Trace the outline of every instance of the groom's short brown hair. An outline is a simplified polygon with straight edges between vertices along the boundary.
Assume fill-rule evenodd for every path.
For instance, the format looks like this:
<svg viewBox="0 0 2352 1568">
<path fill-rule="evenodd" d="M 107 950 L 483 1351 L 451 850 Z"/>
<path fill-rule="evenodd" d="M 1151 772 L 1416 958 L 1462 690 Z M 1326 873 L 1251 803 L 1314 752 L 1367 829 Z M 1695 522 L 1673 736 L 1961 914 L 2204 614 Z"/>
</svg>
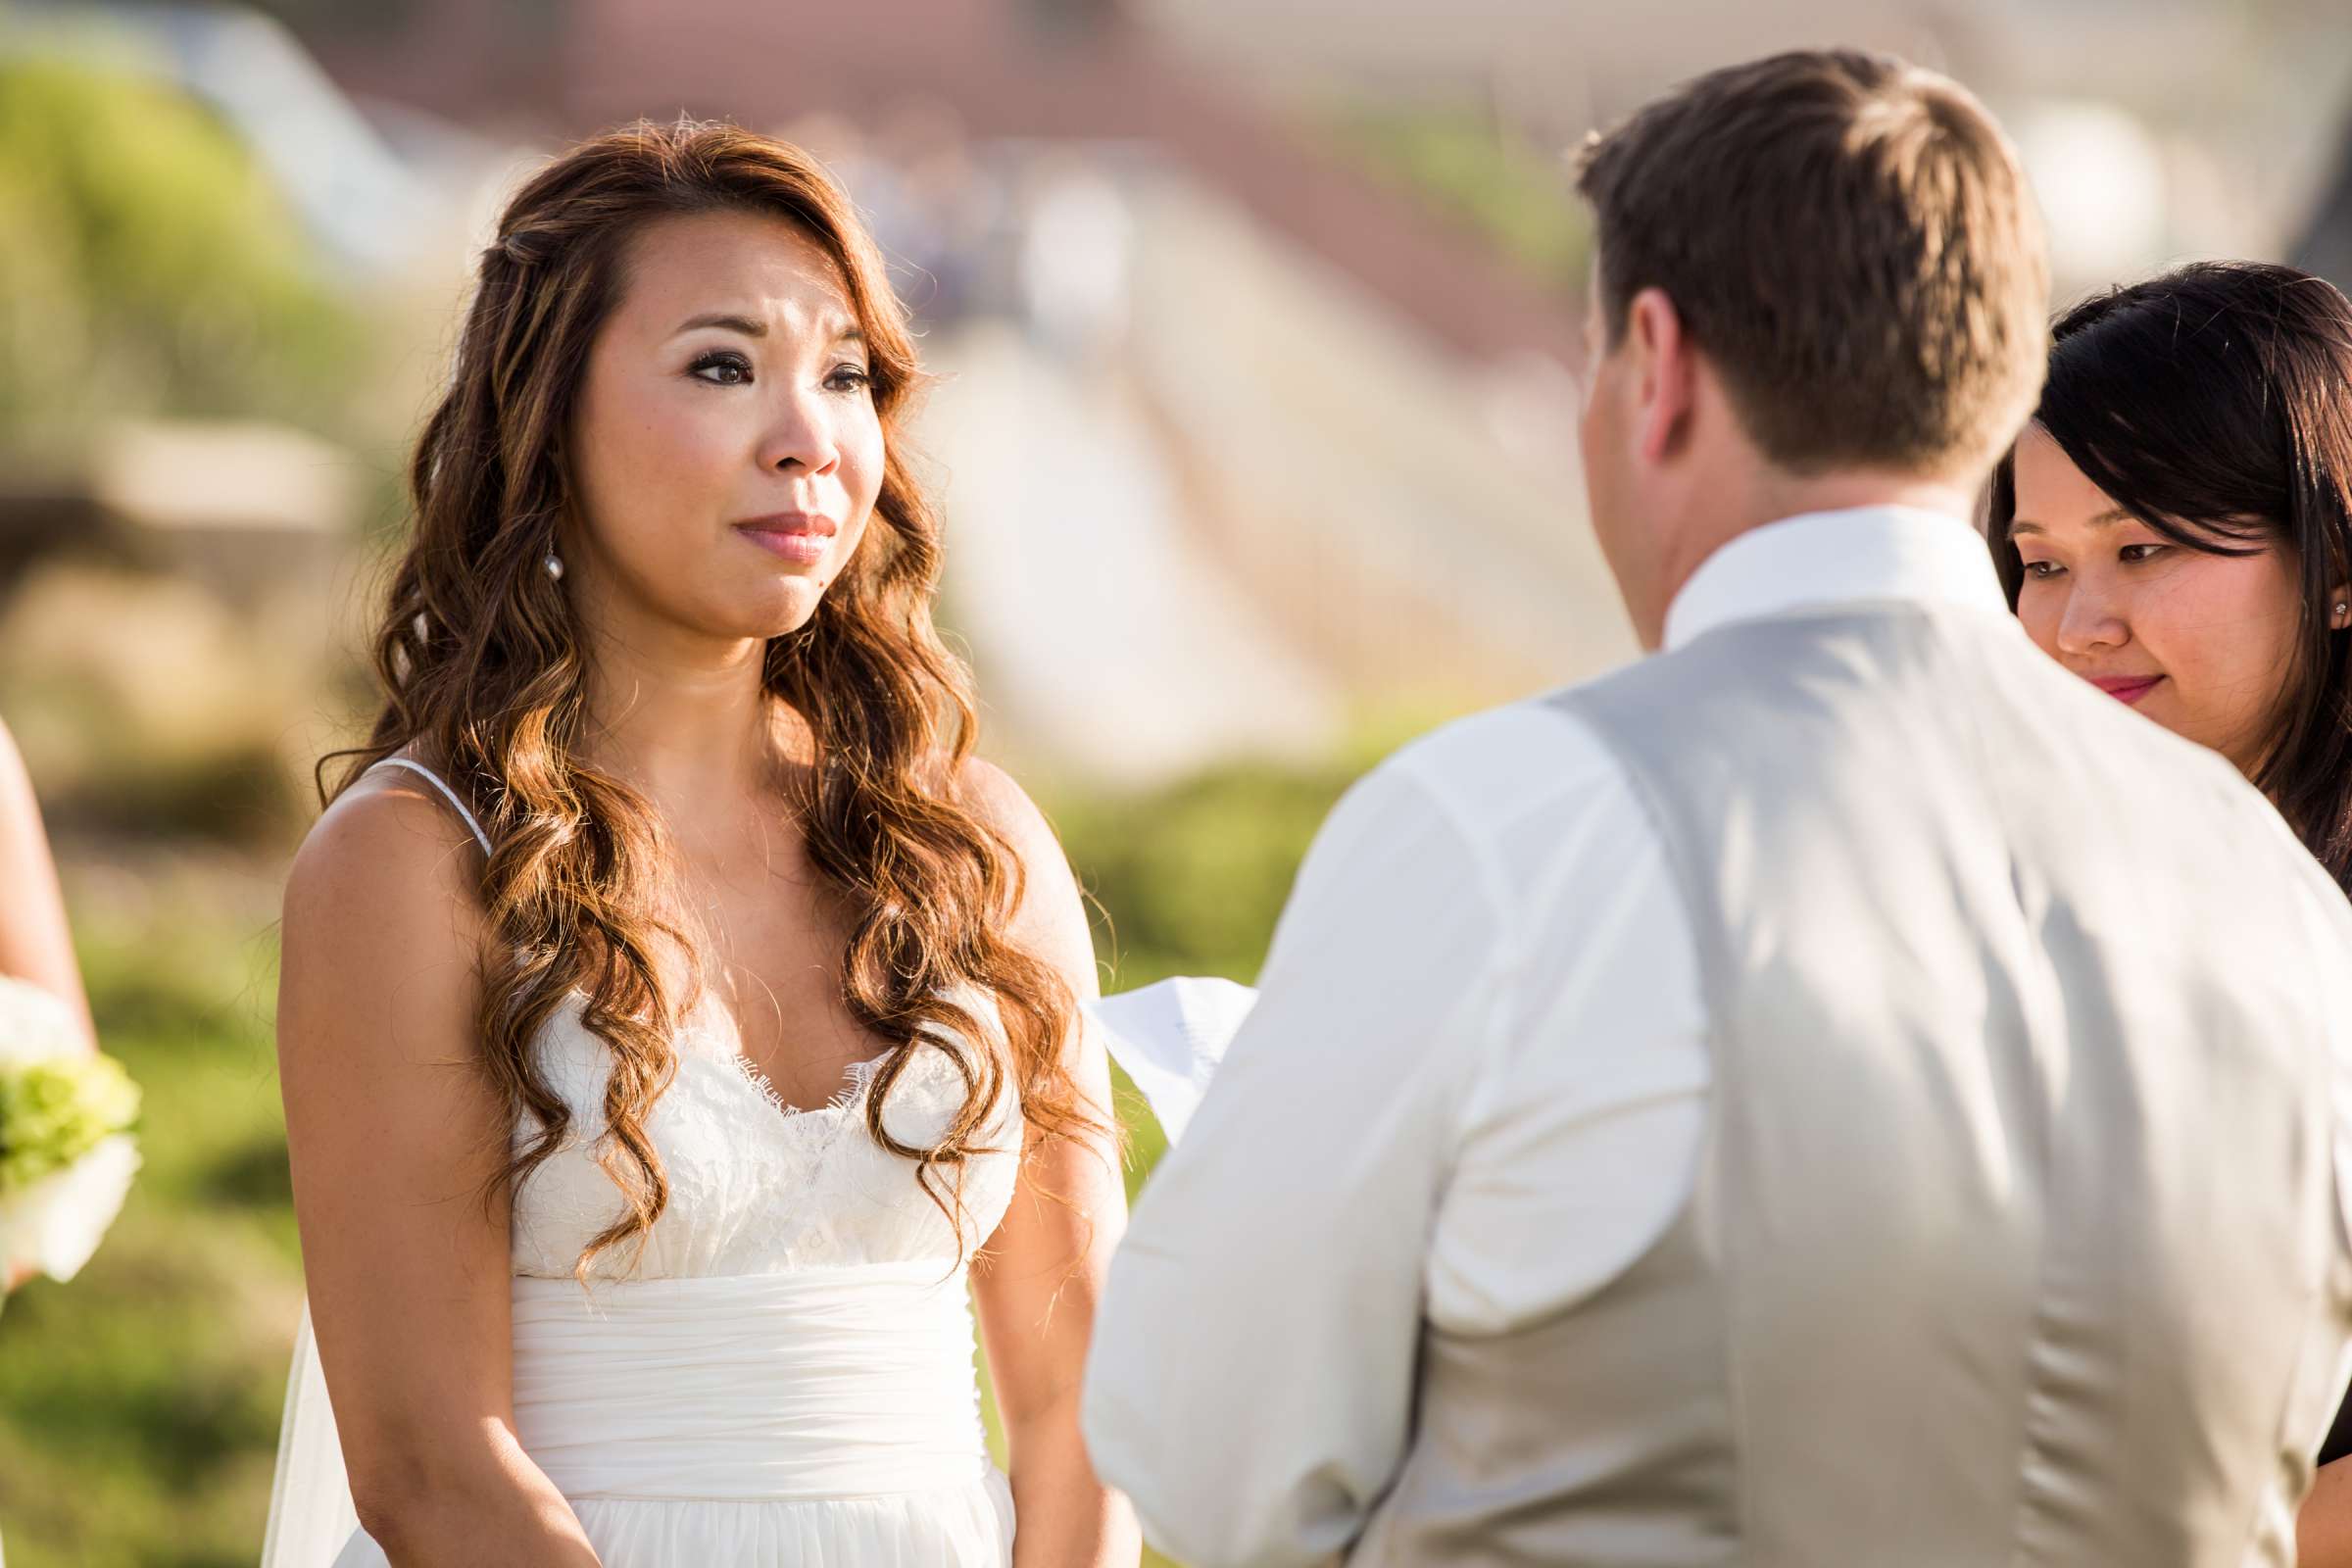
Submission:
<svg viewBox="0 0 2352 1568">
<path fill-rule="evenodd" d="M 1596 216 L 1596 294 L 1608 342 L 1619 342 L 1633 296 L 1654 286 L 1671 298 L 1688 335 L 1723 376 L 1743 425 L 1769 460 L 1798 473 L 1855 465 L 1973 478 L 2006 447 L 2031 410 L 2046 362 L 2047 269 L 2039 220 L 2014 152 L 1985 110 L 1956 82 L 1891 58 L 1845 50 L 1788 53 L 1704 74 L 1589 140 L 1577 159 L 1577 185 Z"/>
</svg>

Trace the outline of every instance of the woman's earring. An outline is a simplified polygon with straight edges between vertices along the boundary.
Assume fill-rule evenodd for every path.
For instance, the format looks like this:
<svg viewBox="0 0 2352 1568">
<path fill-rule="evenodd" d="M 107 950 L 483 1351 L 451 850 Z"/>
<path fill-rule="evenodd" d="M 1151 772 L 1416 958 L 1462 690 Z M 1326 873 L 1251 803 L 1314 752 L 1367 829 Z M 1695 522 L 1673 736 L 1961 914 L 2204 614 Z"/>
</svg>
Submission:
<svg viewBox="0 0 2352 1568">
<path fill-rule="evenodd" d="M 551 549 L 544 558 L 544 569 L 551 580 L 561 581 L 564 573 L 564 566 L 560 557 L 555 550 Z M 2339 615 L 2342 607 L 2338 606 Z"/>
</svg>

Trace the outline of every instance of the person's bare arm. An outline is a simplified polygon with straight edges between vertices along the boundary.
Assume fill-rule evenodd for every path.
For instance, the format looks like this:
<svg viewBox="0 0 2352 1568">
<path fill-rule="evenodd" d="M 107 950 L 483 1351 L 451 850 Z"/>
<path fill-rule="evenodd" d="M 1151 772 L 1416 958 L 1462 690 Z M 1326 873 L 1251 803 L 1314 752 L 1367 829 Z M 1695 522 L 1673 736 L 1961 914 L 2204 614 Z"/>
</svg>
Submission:
<svg viewBox="0 0 2352 1568">
<path fill-rule="evenodd" d="M 1015 1568 L 1105 1568 L 1139 1562 L 1142 1537 L 1128 1504 L 1096 1477 L 1080 1433 L 1081 1385 L 1097 1299 L 1126 1214 L 1114 1136 L 1063 1139 L 1030 1152 L 1008 1211 L 974 1267 L 974 1295 L 1008 1453 L 1017 1523 Z M 1055 969 L 1082 1001 L 1100 995 L 1089 930 L 1073 877 L 1056 838 L 1016 784 L 994 768 L 975 766 L 968 788 L 987 816 L 1014 844 L 1026 871 L 1026 899 L 1011 933 L 1018 945 Z M 1064 1054 L 1088 1111 L 1108 1128 L 1112 1116 L 1108 1060 L 1101 1042 L 1075 1027 Z"/>
<path fill-rule="evenodd" d="M 328 810 L 299 854 L 286 892 L 277 1038 L 297 1211 L 317 1340 L 334 1404 L 355 1503 L 364 1526 L 400 1568 L 495 1563 L 550 1568 L 591 1568 L 598 1560 L 565 1500 L 521 1449 L 513 1428 L 508 1202 L 484 1198 L 506 1155 L 496 1099 L 475 1058 L 482 925 L 474 891 L 480 853 L 444 806 L 414 785 L 379 779 L 365 782 Z"/>
<path fill-rule="evenodd" d="M 66 1001 L 81 1019 L 86 1038 L 90 1034 L 88 1005 L 73 947 L 52 854 L 30 779 L 12 735 L 0 725 L 0 975 L 22 979 Z"/>
</svg>

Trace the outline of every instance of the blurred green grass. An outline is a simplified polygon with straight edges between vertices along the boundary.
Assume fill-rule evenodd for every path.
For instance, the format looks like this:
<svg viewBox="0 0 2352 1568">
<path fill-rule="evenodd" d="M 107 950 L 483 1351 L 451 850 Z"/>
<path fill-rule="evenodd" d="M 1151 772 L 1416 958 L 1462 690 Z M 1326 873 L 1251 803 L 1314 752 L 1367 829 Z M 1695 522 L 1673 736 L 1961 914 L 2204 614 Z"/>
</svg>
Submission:
<svg viewBox="0 0 2352 1568">
<path fill-rule="evenodd" d="M 104 1042 L 145 1088 L 144 1169 L 123 1215 L 91 1264 L 71 1286 L 37 1281 L 13 1298 L 0 1321 L 0 1521 L 11 1568 L 246 1568 L 259 1558 L 290 1345 L 302 1292 L 270 1023 L 274 992 L 276 857 L 190 843 L 182 850 L 101 842 L 66 846 L 67 882 L 84 969 Z M 1097 935 L 1111 989 L 1185 972 L 1252 979 L 1296 866 L 1318 821 L 1366 759 L 1361 748 L 1322 768 L 1233 765 L 1142 797 L 1071 796 L 1050 806 L 1083 882 L 1102 908 Z M 1130 1130 L 1131 1197 L 1165 1146 L 1139 1098 L 1122 1083 L 1119 1109 Z"/>
<path fill-rule="evenodd" d="M 0 1323 L 0 1526 L 16 1568 L 112 1568 L 116 1565 L 248 1568 L 258 1558 L 290 1339 L 299 1305 L 299 1268 L 267 1018 L 270 955 L 265 880 L 212 855 L 185 862 L 74 877 L 80 952 L 105 1048 L 124 1061 L 146 1092 L 140 1139 L 146 1165 L 120 1221 L 81 1277 L 66 1287 L 39 1280 L 13 1297 Z"/>
</svg>

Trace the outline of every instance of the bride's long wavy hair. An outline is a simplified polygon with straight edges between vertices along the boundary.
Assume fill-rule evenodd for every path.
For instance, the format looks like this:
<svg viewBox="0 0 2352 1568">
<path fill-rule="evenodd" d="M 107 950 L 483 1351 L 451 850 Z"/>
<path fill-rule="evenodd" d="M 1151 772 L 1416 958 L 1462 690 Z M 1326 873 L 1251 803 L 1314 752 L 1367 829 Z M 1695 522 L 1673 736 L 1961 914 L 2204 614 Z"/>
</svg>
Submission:
<svg viewBox="0 0 2352 1568">
<path fill-rule="evenodd" d="M 878 252 L 847 197 L 812 158 L 791 145 L 721 124 L 639 124 L 587 141 L 540 172 L 513 198 L 483 254 L 449 385 L 423 426 L 409 472 L 416 526 L 391 579 L 372 652 L 385 702 L 366 744 L 321 762 L 322 796 L 331 801 L 380 759 L 405 752 L 434 762 L 476 810 L 493 844 L 479 882 L 489 931 L 479 1026 L 479 1055 L 514 1129 L 527 1127 L 501 1178 L 509 1192 L 566 1142 L 571 1115 L 535 1064 L 531 1042 L 575 991 L 611 1060 L 597 1158 L 622 1195 L 621 1214 L 577 1260 L 582 1277 L 606 1250 L 641 1247 L 668 1201 L 668 1182 L 645 1122 L 677 1066 L 669 1035 L 686 1002 L 663 977 L 662 954 L 683 954 L 687 993 L 701 984 L 689 936 L 661 912 L 671 843 L 645 798 L 581 756 L 589 715 L 590 651 L 560 583 L 542 568 L 573 495 L 563 447 L 592 344 L 617 298 L 631 242 L 651 222 L 673 216 L 732 210 L 788 219 L 835 261 L 863 331 L 887 460 L 867 535 L 808 624 L 766 644 L 763 688 L 807 726 L 810 750 L 796 801 L 812 861 L 855 914 L 840 975 L 850 1012 L 890 1046 L 864 1101 L 865 1129 L 880 1147 L 915 1161 L 924 1190 L 954 1217 L 957 1167 L 976 1152 L 1008 1084 L 1039 1142 L 1102 1131 L 1061 1061 L 1076 1004 L 1059 976 L 1005 936 L 1023 877 L 1011 846 L 959 796 L 976 720 L 967 673 L 936 636 L 930 614 L 941 564 L 939 518 L 907 469 L 898 438 L 923 372 Z M 882 1113 L 919 1040 L 952 1053 L 966 1086 L 964 1102 L 936 1144 L 913 1148 L 892 1136 Z M 999 1028 L 955 999 L 993 997 Z M 347 762 L 330 790 L 324 768 Z"/>
</svg>

